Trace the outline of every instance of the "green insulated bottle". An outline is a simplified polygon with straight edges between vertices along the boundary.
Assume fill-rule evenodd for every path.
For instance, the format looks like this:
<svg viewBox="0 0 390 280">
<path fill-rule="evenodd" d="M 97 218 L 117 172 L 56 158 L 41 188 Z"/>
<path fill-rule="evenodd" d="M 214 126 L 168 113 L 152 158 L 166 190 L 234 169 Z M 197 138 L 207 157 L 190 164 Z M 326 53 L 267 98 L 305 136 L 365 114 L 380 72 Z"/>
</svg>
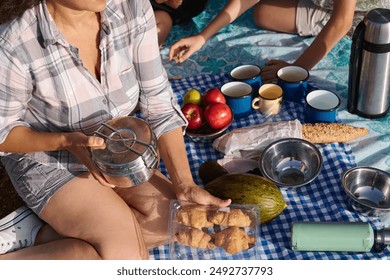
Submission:
<svg viewBox="0 0 390 280">
<path fill-rule="evenodd" d="M 327 251 L 358 252 L 368 252 L 373 248 L 380 251 L 385 246 L 390 244 L 390 229 L 384 229 L 376 231 L 373 230 L 369 223 L 359 222 L 354 223 L 342 222 L 293 222 L 291 228 L 291 244 L 292 250 L 301 251 Z"/>
</svg>

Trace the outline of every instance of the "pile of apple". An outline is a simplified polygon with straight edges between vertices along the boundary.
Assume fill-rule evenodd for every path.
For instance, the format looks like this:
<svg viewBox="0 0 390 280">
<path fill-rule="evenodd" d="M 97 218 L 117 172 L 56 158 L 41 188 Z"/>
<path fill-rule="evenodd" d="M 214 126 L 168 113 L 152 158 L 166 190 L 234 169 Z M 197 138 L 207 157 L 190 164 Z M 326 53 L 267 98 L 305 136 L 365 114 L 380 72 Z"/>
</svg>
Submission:
<svg viewBox="0 0 390 280">
<path fill-rule="evenodd" d="M 183 99 L 183 105 L 181 109 L 188 122 L 188 129 L 192 130 L 196 130 L 204 126 L 209 126 L 213 130 L 218 130 L 228 125 L 231 121 L 233 117 L 230 107 L 226 104 L 226 100 L 221 91 L 217 88 L 210 88 L 202 95 L 197 89 L 191 89 L 186 92 Z"/>
</svg>

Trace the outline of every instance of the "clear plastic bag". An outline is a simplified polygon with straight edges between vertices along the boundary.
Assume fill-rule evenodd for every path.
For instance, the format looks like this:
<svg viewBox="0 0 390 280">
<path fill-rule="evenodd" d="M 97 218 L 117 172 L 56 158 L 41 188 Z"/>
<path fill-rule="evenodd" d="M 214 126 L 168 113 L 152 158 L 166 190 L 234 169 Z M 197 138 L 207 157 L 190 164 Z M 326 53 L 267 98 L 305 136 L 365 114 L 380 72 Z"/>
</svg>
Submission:
<svg viewBox="0 0 390 280">
<path fill-rule="evenodd" d="M 279 139 L 286 138 L 302 138 L 302 126 L 298 119 L 293 121 L 281 122 L 272 122 L 243 128 L 235 129 L 214 140 L 213 147 L 220 152 L 224 153 L 225 158 L 243 158 L 250 159 L 259 157 L 266 146 Z"/>
<path fill-rule="evenodd" d="M 257 205 L 245 204 L 232 204 L 225 208 L 220 208 L 210 205 L 200 205 L 178 200 L 171 200 L 170 205 L 169 230 L 169 258 L 172 260 L 212 260 L 227 259 L 254 260 L 258 259 L 258 251 L 260 231 L 260 210 Z M 252 240 L 246 249 L 238 250 L 232 253 L 226 246 L 230 246 L 236 247 L 231 243 L 242 241 L 237 239 L 224 239 L 227 243 L 222 244 L 218 243 L 221 237 L 225 235 L 225 232 L 230 230 L 236 231 Z M 237 224 L 227 224 L 215 222 L 219 219 L 212 220 L 214 215 L 232 212 L 240 210 L 249 220 L 245 220 L 245 224 L 241 226 Z M 205 246 L 196 246 L 199 244 L 186 244 L 185 240 L 178 240 L 178 236 L 191 237 L 187 240 L 199 240 L 200 238 L 196 238 L 194 234 L 199 237 L 199 233 L 203 234 L 209 238 L 205 240 L 210 242 Z M 200 221 L 199 212 L 190 219 L 186 216 L 180 215 L 181 210 L 188 214 L 188 210 L 200 211 L 204 210 L 204 216 L 208 217 L 206 223 Z M 226 234 L 226 238 L 230 238 L 231 235 Z M 229 223 L 234 221 L 228 219 Z M 202 237 L 203 242 L 205 237 Z"/>
</svg>

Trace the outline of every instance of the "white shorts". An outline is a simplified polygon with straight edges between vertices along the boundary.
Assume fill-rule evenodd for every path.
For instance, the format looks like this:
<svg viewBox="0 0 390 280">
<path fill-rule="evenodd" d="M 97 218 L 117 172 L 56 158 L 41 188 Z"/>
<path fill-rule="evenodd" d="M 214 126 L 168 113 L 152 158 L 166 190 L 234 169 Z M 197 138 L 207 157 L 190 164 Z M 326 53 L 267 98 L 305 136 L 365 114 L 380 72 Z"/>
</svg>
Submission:
<svg viewBox="0 0 390 280">
<path fill-rule="evenodd" d="M 297 31 L 300 36 L 316 36 L 323 28 L 330 18 L 331 14 L 331 10 L 324 9 L 314 4 L 309 0 L 299 0 L 297 8 L 296 21 L 296 25 Z"/>
</svg>

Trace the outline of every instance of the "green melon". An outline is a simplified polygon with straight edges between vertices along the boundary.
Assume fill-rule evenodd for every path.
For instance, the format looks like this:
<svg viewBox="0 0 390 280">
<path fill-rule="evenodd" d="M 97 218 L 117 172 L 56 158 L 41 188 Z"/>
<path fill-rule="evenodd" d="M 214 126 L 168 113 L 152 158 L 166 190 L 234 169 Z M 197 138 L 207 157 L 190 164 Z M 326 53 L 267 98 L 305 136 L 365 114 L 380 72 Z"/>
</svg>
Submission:
<svg viewBox="0 0 390 280">
<path fill-rule="evenodd" d="M 213 195 L 220 198 L 225 199 L 232 198 L 232 203 L 239 204 L 254 204 L 260 206 L 260 221 L 262 225 L 276 218 L 287 206 L 282 194 L 277 186 L 263 177 L 244 173 L 240 174 L 226 174 L 216 178 L 205 185 L 205 189 Z"/>
</svg>

